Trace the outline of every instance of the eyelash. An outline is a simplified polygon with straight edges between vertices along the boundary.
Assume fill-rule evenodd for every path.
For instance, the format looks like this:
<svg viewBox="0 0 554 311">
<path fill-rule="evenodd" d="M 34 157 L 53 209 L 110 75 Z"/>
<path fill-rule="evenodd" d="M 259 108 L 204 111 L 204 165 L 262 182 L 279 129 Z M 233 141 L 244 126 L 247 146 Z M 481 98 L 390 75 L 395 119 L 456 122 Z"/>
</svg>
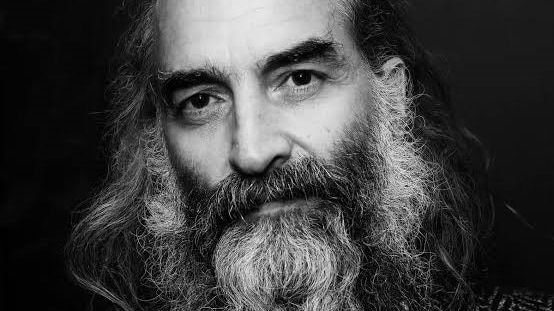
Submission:
<svg viewBox="0 0 554 311">
<path fill-rule="evenodd" d="M 173 103 L 171 111 L 174 117 L 180 118 L 192 124 L 202 124 L 210 121 L 211 119 L 216 117 L 224 109 L 223 105 L 226 100 L 220 96 L 214 94 L 214 92 L 209 89 L 204 89 L 184 98 L 179 101 L 169 101 Z M 192 106 L 191 100 L 193 100 L 195 96 L 207 96 L 208 103 L 204 107 L 198 108 L 187 109 L 187 107 Z"/>
<path fill-rule="evenodd" d="M 277 87 L 278 90 L 286 92 L 286 84 L 293 79 L 293 75 L 297 74 L 302 73 L 310 74 L 310 81 L 308 84 L 299 86 L 293 86 L 289 87 L 288 93 L 283 94 L 285 101 L 299 102 L 307 99 L 314 96 L 324 82 L 330 78 L 323 73 L 312 70 L 304 69 L 302 70 L 296 70 L 286 74 L 284 78 L 282 83 Z M 314 77 L 317 81 L 313 82 Z"/>
<path fill-rule="evenodd" d="M 223 99 L 208 92 L 205 92 L 201 91 L 199 92 L 194 94 L 182 100 L 176 104 L 176 108 L 180 111 L 184 111 L 190 101 L 190 105 L 195 106 L 192 102 L 195 96 L 207 96 L 208 98 L 208 102 L 205 106 L 200 108 L 192 109 L 192 111 L 200 111 L 209 108 L 206 108 L 213 104 L 212 99 L 216 102 L 220 102 L 224 100 Z"/>
</svg>

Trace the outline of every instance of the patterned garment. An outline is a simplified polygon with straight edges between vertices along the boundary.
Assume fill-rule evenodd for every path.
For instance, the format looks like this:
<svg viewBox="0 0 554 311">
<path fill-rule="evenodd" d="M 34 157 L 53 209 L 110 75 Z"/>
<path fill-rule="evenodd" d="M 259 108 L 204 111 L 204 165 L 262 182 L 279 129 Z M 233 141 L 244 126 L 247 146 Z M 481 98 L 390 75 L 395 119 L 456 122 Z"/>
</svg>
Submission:
<svg viewBox="0 0 554 311">
<path fill-rule="evenodd" d="M 553 306 L 554 296 L 523 290 L 512 290 L 496 287 L 491 291 L 478 299 L 477 304 L 476 311 L 554 311 Z"/>
</svg>

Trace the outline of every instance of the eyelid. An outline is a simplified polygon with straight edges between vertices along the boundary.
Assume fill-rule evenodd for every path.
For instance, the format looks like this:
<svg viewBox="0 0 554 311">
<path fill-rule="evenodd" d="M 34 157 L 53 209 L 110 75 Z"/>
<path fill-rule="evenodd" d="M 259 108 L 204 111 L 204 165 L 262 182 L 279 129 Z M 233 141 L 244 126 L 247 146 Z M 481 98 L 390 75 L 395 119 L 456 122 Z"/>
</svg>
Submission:
<svg viewBox="0 0 554 311">
<path fill-rule="evenodd" d="M 210 98 L 215 100 L 215 102 L 225 101 L 220 97 L 209 93 L 201 92 L 197 92 L 188 97 L 185 98 L 178 103 L 180 109 L 184 109 L 186 107 L 180 107 L 184 105 L 183 104 L 187 103 L 192 100 L 192 98 L 196 95 L 202 94 L 207 96 Z M 207 106 L 206 107 L 198 108 L 194 109 L 196 110 L 200 110 L 206 108 Z"/>
<path fill-rule="evenodd" d="M 200 92 L 193 93 L 189 96 L 184 98 L 180 101 L 172 106 L 169 110 L 174 118 L 180 120 L 186 124 L 192 126 L 200 126 L 211 122 L 225 115 L 231 105 L 225 96 L 219 96 L 208 92 L 198 91 Z M 210 97 L 207 105 L 200 108 L 194 108 L 190 101 L 193 96 L 201 93 Z"/>
<path fill-rule="evenodd" d="M 285 103 L 295 104 L 311 98 L 322 92 L 328 78 L 328 74 L 313 70 L 302 69 L 291 71 L 283 75 L 285 76 L 274 90 L 276 98 Z M 309 84 L 302 85 L 287 85 L 292 78 L 293 74 L 300 71 L 304 71 L 308 72 L 313 76 Z"/>
<path fill-rule="evenodd" d="M 278 81 L 277 82 L 275 88 L 274 86 L 274 91 L 279 89 L 280 88 L 290 79 L 293 74 L 301 71 L 305 71 L 310 73 L 310 74 L 314 75 L 314 77 L 322 81 L 325 81 L 330 79 L 331 77 L 327 74 L 321 71 L 313 69 L 301 68 L 296 68 L 292 70 L 290 69 L 279 74 L 274 80 Z"/>
<path fill-rule="evenodd" d="M 305 71 L 309 73 L 315 77 L 318 81 L 319 79 L 318 83 L 322 83 L 330 79 L 329 75 L 325 73 L 319 71 L 307 69 L 297 69 L 299 70 L 294 70 L 281 75 L 280 81 L 278 84 L 275 88 L 275 90 L 276 90 L 284 86 L 284 84 L 288 82 L 292 77 L 292 75 L 301 71 Z M 299 88 L 304 87 L 306 86 L 297 86 Z M 314 82 L 309 83 L 313 85 Z"/>
<path fill-rule="evenodd" d="M 218 85 L 199 85 L 188 88 L 176 89 L 169 94 L 170 104 L 177 105 L 182 102 L 197 94 L 202 93 L 206 94 L 210 96 L 215 97 L 221 100 L 226 100 L 224 94 L 228 93 L 227 89 L 222 87 Z M 177 96 L 181 99 L 176 99 L 177 93 L 181 93 L 182 96 Z"/>
<path fill-rule="evenodd" d="M 319 71 L 335 71 L 342 67 L 343 65 L 341 61 L 333 59 L 334 60 L 330 60 L 324 57 L 318 57 L 309 59 L 296 63 L 289 64 L 278 68 L 273 71 L 275 72 L 279 72 L 305 69 Z"/>
</svg>

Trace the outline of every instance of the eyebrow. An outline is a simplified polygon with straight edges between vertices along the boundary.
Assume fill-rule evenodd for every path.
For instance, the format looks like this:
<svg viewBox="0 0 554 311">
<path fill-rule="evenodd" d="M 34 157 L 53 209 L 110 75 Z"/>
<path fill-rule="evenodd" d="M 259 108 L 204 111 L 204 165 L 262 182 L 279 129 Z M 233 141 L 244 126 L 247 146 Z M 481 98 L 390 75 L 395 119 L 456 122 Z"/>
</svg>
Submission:
<svg viewBox="0 0 554 311">
<path fill-rule="evenodd" d="M 174 90 L 181 89 L 191 88 L 195 86 L 206 84 L 228 86 L 230 78 L 230 74 L 212 65 L 207 65 L 203 68 L 199 68 L 191 70 L 180 70 L 169 72 L 158 71 L 158 75 L 157 80 L 163 95 L 167 98 Z"/>
<path fill-rule="evenodd" d="M 340 45 L 336 41 L 319 38 L 311 38 L 297 44 L 291 48 L 269 56 L 268 55 L 259 67 L 263 76 L 280 68 L 311 61 L 322 61 L 333 67 L 341 67 L 344 63 L 344 57 L 339 51 L 341 50 Z M 229 87 L 230 83 L 230 74 L 219 68 L 210 64 L 203 67 L 189 70 L 178 70 L 170 72 L 158 71 L 157 81 L 163 95 L 167 100 L 172 92 L 178 89 L 184 89 L 207 84 Z"/>
<path fill-rule="evenodd" d="M 311 61 L 322 61 L 337 67 L 341 66 L 344 62 L 344 56 L 341 55 L 340 50 L 340 44 L 332 40 L 317 38 L 311 38 L 298 44 L 291 48 L 279 53 L 267 57 L 263 65 L 260 66 L 262 74 L 266 74 L 280 68 Z"/>
</svg>

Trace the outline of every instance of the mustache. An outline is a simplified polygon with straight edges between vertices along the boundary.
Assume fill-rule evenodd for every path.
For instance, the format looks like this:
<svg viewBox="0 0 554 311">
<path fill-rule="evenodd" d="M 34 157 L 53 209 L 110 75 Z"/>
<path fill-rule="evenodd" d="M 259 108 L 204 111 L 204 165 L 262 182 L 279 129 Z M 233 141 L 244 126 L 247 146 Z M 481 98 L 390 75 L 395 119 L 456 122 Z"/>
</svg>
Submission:
<svg viewBox="0 0 554 311">
<path fill-rule="evenodd" d="M 195 234 L 195 241 L 198 245 L 200 250 L 209 254 L 224 231 L 238 221 L 242 220 L 262 205 L 269 202 L 313 199 L 343 206 L 352 206 L 356 191 L 357 185 L 350 172 L 337 163 L 325 163 L 312 157 L 297 160 L 275 168 L 262 175 L 246 175 L 234 172 L 225 178 L 216 185 L 211 187 L 196 174 L 190 171 L 180 176 L 180 181 L 182 188 L 187 190 L 183 193 L 184 213 L 190 221 Z"/>
</svg>

